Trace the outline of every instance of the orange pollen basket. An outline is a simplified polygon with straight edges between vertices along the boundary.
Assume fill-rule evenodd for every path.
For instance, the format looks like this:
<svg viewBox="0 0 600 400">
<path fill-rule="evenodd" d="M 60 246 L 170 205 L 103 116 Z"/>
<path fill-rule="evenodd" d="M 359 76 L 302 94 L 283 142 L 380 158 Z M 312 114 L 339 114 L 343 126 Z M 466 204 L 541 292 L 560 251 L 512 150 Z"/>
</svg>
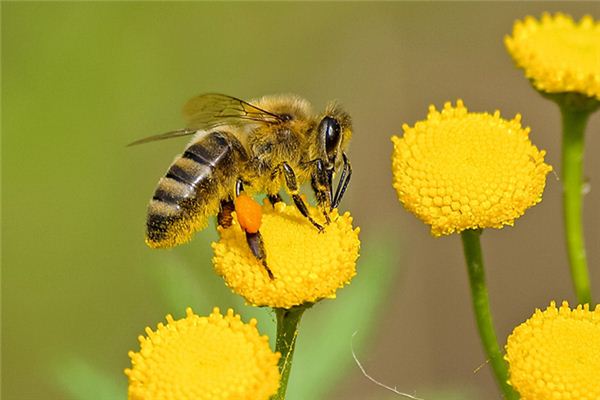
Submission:
<svg viewBox="0 0 600 400">
<path fill-rule="evenodd" d="M 241 194 L 235 199 L 234 204 L 238 222 L 244 231 L 250 233 L 256 233 L 260 229 L 262 218 L 262 208 L 256 201 L 247 195 Z"/>
</svg>

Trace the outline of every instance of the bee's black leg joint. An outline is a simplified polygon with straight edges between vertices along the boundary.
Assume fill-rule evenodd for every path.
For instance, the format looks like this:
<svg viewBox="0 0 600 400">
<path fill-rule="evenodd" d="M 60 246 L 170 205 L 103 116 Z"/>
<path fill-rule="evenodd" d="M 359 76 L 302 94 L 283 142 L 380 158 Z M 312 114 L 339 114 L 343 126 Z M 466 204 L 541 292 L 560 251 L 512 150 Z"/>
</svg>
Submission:
<svg viewBox="0 0 600 400">
<path fill-rule="evenodd" d="M 260 261 L 265 269 L 270 279 L 274 279 L 274 275 L 268 266 L 266 262 L 266 253 L 263 240 L 261 235 L 258 231 L 254 233 L 245 232 L 246 236 L 246 240 L 249 246 L 249 247 L 256 259 Z"/>
<path fill-rule="evenodd" d="M 278 194 L 270 194 L 266 196 L 273 207 L 276 203 L 281 202 L 283 201 L 281 196 Z"/>
<path fill-rule="evenodd" d="M 217 216 L 217 221 L 218 225 L 228 229 L 232 224 L 233 217 L 232 213 L 234 210 L 234 203 L 230 198 L 225 200 L 221 200 L 220 205 L 220 209 Z"/>
</svg>

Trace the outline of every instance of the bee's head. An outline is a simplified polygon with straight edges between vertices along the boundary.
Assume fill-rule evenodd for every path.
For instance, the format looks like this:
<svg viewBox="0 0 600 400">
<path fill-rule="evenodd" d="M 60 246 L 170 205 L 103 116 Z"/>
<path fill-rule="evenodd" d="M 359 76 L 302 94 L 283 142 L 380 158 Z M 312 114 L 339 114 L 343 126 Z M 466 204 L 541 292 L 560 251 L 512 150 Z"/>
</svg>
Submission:
<svg viewBox="0 0 600 400">
<path fill-rule="evenodd" d="M 338 165 L 342 162 L 342 151 L 346 148 L 352 132 L 350 116 L 344 111 L 339 108 L 336 104 L 332 104 L 327 109 L 325 115 L 321 120 L 318 126 L 317 131 L 320 148 L 320 155 L 324 162 L 327 170 L 335 170 Z"/>
</svg>

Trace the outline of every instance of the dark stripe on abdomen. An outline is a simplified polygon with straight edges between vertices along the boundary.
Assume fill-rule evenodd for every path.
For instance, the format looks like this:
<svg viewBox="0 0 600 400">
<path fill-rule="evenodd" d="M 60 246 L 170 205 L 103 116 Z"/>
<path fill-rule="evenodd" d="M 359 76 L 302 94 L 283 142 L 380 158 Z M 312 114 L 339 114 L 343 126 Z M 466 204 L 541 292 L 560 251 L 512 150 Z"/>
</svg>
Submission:
<svg viewBox="0 0 600 400">
<path fill-rule="evenodd" d="M 196 177 L 195 177 L 186 171 L 175 163 L 169 169 L 166 175 L 166 177 L 174 180 L 191 186 L 195 186 Z"/>
<path fill-rule="evenodd" d="M 164 190 L 159 186 L 156 190 L 153 197 L 153 200 L 155 200 L 170 204 L 178 204 L 178 202 L 183 198 L 180 195 Z"/>
<path fill-rule="evenodd" d="M 215 168 L 215 159 L 218 159 L 221 149 L 217 148 L 212 150 L 206 148 L 201 141 L 193 144 L 186 149 L 183 155 L 183 157 L 193 160 L 201 164 L 209 166 L 212 168 Z M 217 154 L 214 154 L 216 149 Z"/>
<path fill-rule="evenodd" d="M 196 162 L 199 164 L 207 166 L 212 169 L 214 169 L 215 165 L 209 161 L 193 153 L 188 150 L 187 150 L 183 153 L 182 157 Z"/>
</svg>

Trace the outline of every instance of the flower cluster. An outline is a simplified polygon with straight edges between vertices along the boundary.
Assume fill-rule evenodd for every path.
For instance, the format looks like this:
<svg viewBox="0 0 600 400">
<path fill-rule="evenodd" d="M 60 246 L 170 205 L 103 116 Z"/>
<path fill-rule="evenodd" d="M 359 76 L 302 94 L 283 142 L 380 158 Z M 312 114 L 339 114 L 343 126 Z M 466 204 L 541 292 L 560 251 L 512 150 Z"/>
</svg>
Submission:
<svg viewBox="0 0 600 400">
<path fill-rule="evenodd" d="M 510 367 L 510 383 L 520 393 L 522 400 L 560 399 L 565 400 L 600 399 L 600 305 L 592 312 L 587 304 L 572 310 L 566 301 L 558 309 L 553 301 L 545 311 L 536 310 L 533 316 L 515 329 L 508 339 L 506 347 L 506 358 Z"/>
<path fill-rule="evenodd" d="M 278 203 L 273 206 L 265 202 L 260 231 L 264 241 L 268 266 L 274 275 L 274 279 L 269 278 L 264 267 L 254 256 L 248 246 L 244 232 L 235 221 L 232 226 L 226 229 L 219 228 L 220 240 L 213 244 L 214 254 L 213 262 L 217 272 L 231 289 L 245 298 L 248 303 L 258 306 L 286 308 L 307 303 L 312 303 L 324 298 L 334 298 L 337 289 L 349 283 L 355 274 L 360 242 L 358 238 L 359 228 L 352 228 L 352 219 L 349 213 L 339 215 L 335 209 L 330 215 L 331 223 L 323 225 L 325 229 L 320 233 L 294 206 L 287 206 L 283 203 Z M 315 214 L 315 208 L 309 208 Z"/>
<path fill-rule="evenodd" d="M 465 230 L 490 227 L 500 228 L 504 225 L 512 225 L 514 220 L 522 215 L 526 209 L 539 202 L 545 185 L 546 174 L 553 168 L 544 163 L 545 152 L 537 149 L 529 140 L 530 128 L 521 128 L 520 114 L 511 120 L 503 120 L 498 111 L 492 115 L 485 113 L 469 113 L 462 101 L 458 99 L 456 107 L 447 102 L 441 112 L 431 105 L 426 120 L 417 122 L 414 126 L 403 125 L 404 137 L 393 136 L 394 149 L 392 159 L 393 185 L 402 204 L 431 227 L 432 234 L 436 236 L 445 235 Z"/>
<path fill-rule="evenodd" d="M 535 88 L 543 92 L 554 93 L 576 92 L 600 100 L 600 23 L 594 21 L 591 16 L 585 16 L 577 23 L 569 16 L 559 13 L 553 16 L 545 13 L 539 21 L 532 17 L 528 17 L 523 21 L 519 21 L 515 23 L 512 36 L 506 36 L 505 41 L 506 47 L 518 66 L 524 69 L 526 77 L 530 79 Z"/>
<path fill-rule="evenodd" d="M 129 378 L 129 400 L 175 399 L 182 400 L 234 400 L 267 400 L 276 392 L 279 385 L 279 374 L 277 365 L 280 355 L 270 350 L 267 336 L 259 336 L 254 319 L 246 324 L 230 309 L 223 316 L 216 307 L 208 317 L 201 317 L 195 314 L 188 307 L 185 318 L 175 321 L 171 315 L 166 316 L 167 324 L 159 324 L 156 331 L 146 327 L 147 337 L 139 336 L 140 352 L 129 352 L 133 367 L 124 371 Z"/>
</svg>

